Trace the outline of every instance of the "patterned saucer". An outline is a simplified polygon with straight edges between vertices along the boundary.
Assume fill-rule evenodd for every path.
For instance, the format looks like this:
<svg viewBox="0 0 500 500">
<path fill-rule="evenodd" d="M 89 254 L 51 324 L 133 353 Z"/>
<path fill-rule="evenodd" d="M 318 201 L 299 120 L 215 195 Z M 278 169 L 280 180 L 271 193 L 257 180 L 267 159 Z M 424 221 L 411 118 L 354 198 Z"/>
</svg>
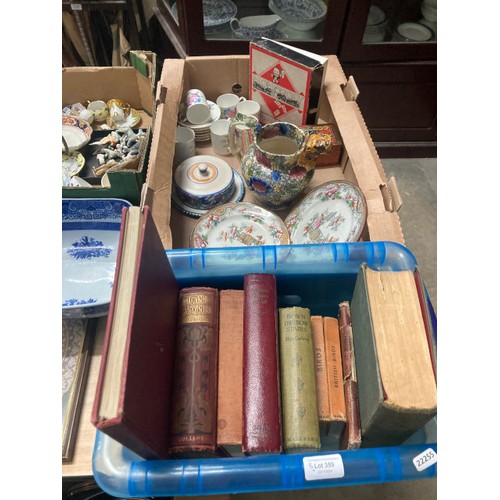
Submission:
<svg viewBox="0 0 500 500">
<path fill-rule="evenodd" d="M 179 211 L 184 214 L 194 218 L 198 218 L 206 214 L 210 209 L 202 209 L 194 208 L 185 204 L 178 196 L 173 188 L 171 196 L 174 207 Z M 239 202 L 243 199 L 245 192 L 245 188 L 243 179 L 239 173 L 233 169 L 234 179 L 234 189 L 233 193 L 228 202 Z"/>
<path fill-rule="evenodd" d="M 237 247 L 271 245 L 288 245 L 290 241 L 288 232 L 282 220 L 273 213 L 254 204 L 242 202 L 244 203 L 227 203 L 209 211 L 197 221 L 190 235 L 190 247 L 196 248 L 217 247 Z"/>
<path fill-rule="evenodd" d="M 292 244 L 303 244 L 349 242 L 354 242 L 359 240 L 366 223 L 367 213 L 367 205 L 364 195 L 358 187 L 346 181 L 330 181 L 319 186 L 308 194 L 289 214 L 284 221 L 289 232 Z"/>
</svg>

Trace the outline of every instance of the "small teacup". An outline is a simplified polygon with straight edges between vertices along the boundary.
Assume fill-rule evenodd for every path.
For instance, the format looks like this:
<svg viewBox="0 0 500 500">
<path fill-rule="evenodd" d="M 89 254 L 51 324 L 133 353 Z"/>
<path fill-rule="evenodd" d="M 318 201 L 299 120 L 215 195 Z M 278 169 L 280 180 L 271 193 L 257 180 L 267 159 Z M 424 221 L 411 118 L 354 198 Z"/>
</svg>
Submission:
<svg viewBox="0 0 500 500">
<path fill-rule="evenodd" d="M 277 25 L 281 19 L 278 15 L 273 14 L 271 15 L 262 15 L 242 17 L 241 19 L 233 18 L 231 19 L 230 24 L 231 29 L 236 36 L 240 38 L 251 38 L 251 39 L 273 35 Z"/>
<path fill-rule="evenodd" d="M 110 117 L 114 123 L 118 123 L 124 121 L 128 115 L 130 111 L 130 105 L 119 99 L 110 99 L 107 103 L 108 108 Z"/>
<path fill-rule="evenodd" d="M 176 129 L 175 146 L 174 161 L 174 165 L 177 166 L 178 165 L 188 158 L 195 156 L 196 152 L 195 145 L 195 132 L 191 128 L 179 126 Z"/>
<path fill-rule="evenodd" d="M 217 98 L 216 103 L 219 107 L 221 111 L 221 116 L 225 119 L 229 119 L 233 118 L 236 114 L 237 110 L 236 108 L 239 103 L 246 100 L 243 96 L 239 97 L 236 95 L 231 93 L 227 93 L 221 95 Z"/>
<path fill-rule="evenodd" d="M 251 100 L 246 100 L 238 103 L 236 109 L 237 107 L 237 113 L 240 113 L 244 115 L 248 115 L 253 116 L 260 121 L 260 116 L 261 108 L 259 103 L 255 101 Z"/>
<path fill-rule="evenodd" d="M 210 118 L 210 109 L 205 95 L 200 89 L 191 89 L 186 92 L 184 107 L 185 105 L 185 111 L 186 119 L 193 124 L 205 124 Z"/>
<path fill-rule="evenodd" d="M 92 111 L 88 109 L 83 109 L 79 114 L 78 116 L 89 123 L 90 124 L 92 124 L 94 119 L 94 115 Z"/>
<path fill-rule="evenodd" d="M 97 122 L 104 122 L 109 114 L 107 105 L 104 101 L 100 100 L 96 100 L 88 103 L 87 109 L 93 112 L 94 118 Z"/>
</svg>

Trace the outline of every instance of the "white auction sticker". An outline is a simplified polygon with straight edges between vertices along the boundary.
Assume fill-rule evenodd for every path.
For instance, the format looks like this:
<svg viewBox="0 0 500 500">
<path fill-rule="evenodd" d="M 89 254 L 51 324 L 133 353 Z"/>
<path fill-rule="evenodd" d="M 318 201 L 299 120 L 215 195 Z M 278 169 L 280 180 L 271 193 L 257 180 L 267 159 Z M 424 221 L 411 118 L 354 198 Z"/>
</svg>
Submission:
<svg viewBox="0 0 500 500">
<path fill-rule="evenodd" d="M 416 468 L 419 472 L 426 469 L 437 462 L 437 454 L 432 448 L 428 448 L 413 459 L 413 462 Z"/>
<path fill-rule="evenodd" d="M 340 478 L 344 477 L 344 468 L 342 458 L 340 454 L 333 454 L 329 455 L 325 455 L 308 457 L 303 457 L 303 464 L 306 481 L 312 481 L 316 480 Z"/>
</svg>

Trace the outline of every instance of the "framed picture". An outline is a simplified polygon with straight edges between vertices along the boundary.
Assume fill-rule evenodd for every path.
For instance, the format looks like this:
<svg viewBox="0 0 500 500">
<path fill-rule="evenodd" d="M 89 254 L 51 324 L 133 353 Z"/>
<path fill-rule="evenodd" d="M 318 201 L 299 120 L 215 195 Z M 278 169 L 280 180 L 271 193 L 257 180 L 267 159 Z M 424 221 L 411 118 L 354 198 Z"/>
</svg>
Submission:
<svg viewBox="0 0 500 500">
<path fill-rule="evenodd" d="M 73 453 L 81 406 L 90 362 L 92 346 L 96 324 L 96 319 L 63 319 L 62 324 L 62 462 L 71 461 Z"/>
</svg>

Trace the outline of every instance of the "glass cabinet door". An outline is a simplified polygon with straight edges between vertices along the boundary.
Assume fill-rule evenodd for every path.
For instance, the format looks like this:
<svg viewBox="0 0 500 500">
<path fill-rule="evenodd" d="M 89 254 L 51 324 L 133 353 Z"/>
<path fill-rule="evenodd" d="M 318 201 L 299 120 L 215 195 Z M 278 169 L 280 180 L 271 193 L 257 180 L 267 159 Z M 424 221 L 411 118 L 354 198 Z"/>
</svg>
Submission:
<svg viewBox="0 0 500 500">
<path fill-rule="evenodd" d="M 389 61 L 436 60 L 437 24 L 437 0 L 363 0 L 365 1 L 351 1 L 347 18 L 345 33 L 339 58 L 344 61 Z"/>
<path fill-rule="evenodd" d="M 179 24 L 184 23 L 188 55 L 243 54 L 248 53 L 248 45 L 250 41 L 264 36 L 322 54 L 335 53 L 338 49 L 347 0 L 157 0 L 168 3 L 173 16 L 177 16 Z"/>
</svg>

